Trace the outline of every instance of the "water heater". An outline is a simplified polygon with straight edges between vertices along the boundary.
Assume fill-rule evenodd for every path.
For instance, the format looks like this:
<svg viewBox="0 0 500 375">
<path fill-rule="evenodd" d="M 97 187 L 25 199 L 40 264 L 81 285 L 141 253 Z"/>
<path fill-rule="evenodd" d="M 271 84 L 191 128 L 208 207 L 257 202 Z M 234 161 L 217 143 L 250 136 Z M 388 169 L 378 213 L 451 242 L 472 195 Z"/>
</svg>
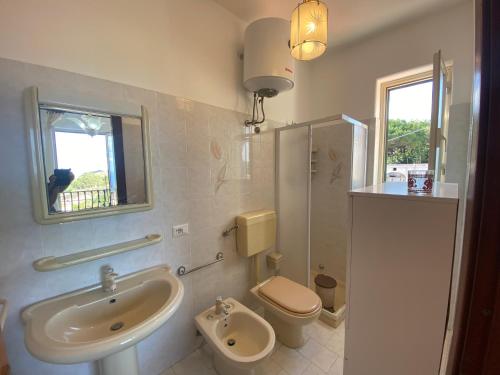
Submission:
<svg viewBox="0 0 500 375">
<path fill-rule="evenodd" d="M 271 97 L 276 95 L 280 92 L 292 89 L 294 85 L 294 61 L 289 50 L 290 25 L 289 21 L 279 18 L 262 18 L 250 24 L 245 31 L 244 44 L 244 85 L 247 90 L 256 93 L 261 97 Z"/>
</svg>

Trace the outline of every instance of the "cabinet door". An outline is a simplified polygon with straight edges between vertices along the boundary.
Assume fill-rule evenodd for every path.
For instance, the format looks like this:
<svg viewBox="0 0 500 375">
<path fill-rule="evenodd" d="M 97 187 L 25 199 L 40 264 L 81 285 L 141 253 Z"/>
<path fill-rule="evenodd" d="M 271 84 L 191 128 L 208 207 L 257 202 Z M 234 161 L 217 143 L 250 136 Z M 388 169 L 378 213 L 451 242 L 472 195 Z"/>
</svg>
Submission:
<svg viewBox="0 0 500 375">
<path fill-rule="evenodd" d="M 453 203 L 446 203 L 418 200 L 356 196 L 352 198 L 352 219 L 349 282 L 348 326 L 346 330 L 345 367 L 344 375 L 438 375 L 445 332 L 454 246 L 457 205 Z"/>
</svg>

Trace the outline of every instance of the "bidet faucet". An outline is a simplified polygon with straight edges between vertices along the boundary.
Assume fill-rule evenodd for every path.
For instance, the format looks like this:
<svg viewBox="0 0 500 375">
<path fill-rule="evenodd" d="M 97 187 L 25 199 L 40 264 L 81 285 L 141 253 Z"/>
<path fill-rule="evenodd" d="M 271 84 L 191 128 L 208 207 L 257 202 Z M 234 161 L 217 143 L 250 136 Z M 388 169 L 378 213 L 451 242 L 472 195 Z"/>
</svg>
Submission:
<svg viewBox="0 0 500 375">
<path fill-rule="evenodd" d="M 105 293 L 106 292 L 113 292 L 117 289 L 117 285 L 115 279 L 118 275 L 118 274 L 114 272 L 113 268 L 109 266 L 105 266 L 102 271 L 103 272 L 102 281 L 102 287 Z"/>
<path fill-rule="evenodd" d="M 219 295 L 216 299 L 215 310 L 215 314 L 218 315 L 224 314 L 225 316 L 229 315 L 229 314 L 228 310 L 230 306 L 224 303 L 222 297 L 220 296 Z"/>
</svg>

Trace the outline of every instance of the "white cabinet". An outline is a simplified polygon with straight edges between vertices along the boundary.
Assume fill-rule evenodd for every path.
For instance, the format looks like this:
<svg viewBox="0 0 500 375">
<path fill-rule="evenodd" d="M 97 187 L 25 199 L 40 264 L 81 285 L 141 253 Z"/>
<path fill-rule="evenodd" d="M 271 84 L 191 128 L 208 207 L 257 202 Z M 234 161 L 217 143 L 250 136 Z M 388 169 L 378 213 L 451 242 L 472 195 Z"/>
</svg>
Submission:
<svg viewBox="0 0 500 375">
<path fill-rule="evenodd" d="M 438 375 L 446 326 L 454 248 L 458 200 L 457 184 L 436 184 L 434 195 L 418 196 L 407 194 L 406 183 L 386 183 L 350 192 L 351 218 L 351 238 L 348 257 L 348 309 L 346 325 L 346 338 L 344 375 Z"/>
</svg>

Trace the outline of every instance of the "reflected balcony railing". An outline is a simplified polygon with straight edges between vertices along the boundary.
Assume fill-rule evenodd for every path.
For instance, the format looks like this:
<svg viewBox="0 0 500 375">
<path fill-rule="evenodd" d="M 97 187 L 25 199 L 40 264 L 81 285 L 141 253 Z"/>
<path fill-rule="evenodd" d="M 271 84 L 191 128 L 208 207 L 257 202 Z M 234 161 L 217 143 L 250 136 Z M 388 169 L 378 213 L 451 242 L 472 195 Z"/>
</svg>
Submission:
<svg viewBox="0 0 500 375">
<path fill-rule="evenodd" d="M 61 212 L 71 212 L 116 206 L 118 204 L 117 193 L 108 189 L 93 189 L 89 190 L 83 190 L 59 193 L 58 200 Z"/>
</svg>

